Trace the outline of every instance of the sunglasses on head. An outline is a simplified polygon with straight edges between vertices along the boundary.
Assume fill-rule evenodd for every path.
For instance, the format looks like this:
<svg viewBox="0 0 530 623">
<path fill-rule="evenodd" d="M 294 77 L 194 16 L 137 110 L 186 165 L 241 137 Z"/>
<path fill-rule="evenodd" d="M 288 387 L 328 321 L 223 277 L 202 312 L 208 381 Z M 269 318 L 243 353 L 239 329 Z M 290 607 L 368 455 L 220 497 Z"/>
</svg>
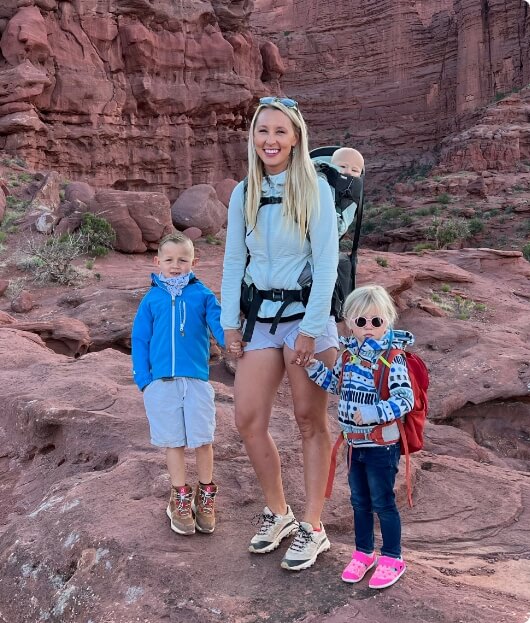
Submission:
<svg viewBox="0 0 530 623">
<path fill-rule="evenodd" d="M 355 317 L 354 322 L 357 327 L 361 328 L 365 327 L 368 322 L 372 323 L 370 324 L 375 328 L 380 328 L 384 324 L 385 320 L 383 318 L 375 316 L 370 319 L 360 316 L 356 318 Z"/>
<path fill-rule="evenodd" d="M 298 110 L 298 102 L 293 99 L 289 98 L 283 98 L 272 96 L 267 96 L 269 97 L 264 97 L 259 100 L 259 105 L 267 105 L 275 103 L 280 103 L 286 107 Z"/>
</svg>

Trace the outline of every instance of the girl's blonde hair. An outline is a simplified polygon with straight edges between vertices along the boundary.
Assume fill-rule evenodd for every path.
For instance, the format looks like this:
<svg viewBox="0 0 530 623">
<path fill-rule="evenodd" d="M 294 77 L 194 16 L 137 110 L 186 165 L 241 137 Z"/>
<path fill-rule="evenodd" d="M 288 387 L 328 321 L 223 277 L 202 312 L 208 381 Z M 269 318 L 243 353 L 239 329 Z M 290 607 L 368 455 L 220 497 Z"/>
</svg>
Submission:
<svg viewBox="0 0 530 623">
<path fill-rule="evenodd" d="M 360 316 L 364 316 L 368 311 L 375 312 L 387 321 L 390 329 L 398 317 L 397 311 L 391 297 L 385 289 L 378 285 L 367 285 L 356 289 L 347 296 L 343 309 L 343 314 L 348 324 L 356 318 Z"/>
<path fill-rule="evenodd" d="M 265 172 L 263 164 L 256 152 L 254 140 L 254 132 L 258 117 L 262 110 L 269 108 L 280 110 L 291 122 L 298 140 L 297 144 L 292 149 L 286 175 L 283 199 L 283 207 L 285 215 L 299 228 L 301 242 L 306 238 L 310 218 L 313 212 L 319 209 L 319 198 L 316 172 L 309 155 L 307 126 L 298 108 L 288 108 L 279 101 L 259 105 L 255 112 L 250 125 L 248 147 L 248 163 L 249 167 L 245 209 L 246 224 L 252 229 L 256 226 L 258 212 L 262 189 L 262 182 Z"/>
</svg>

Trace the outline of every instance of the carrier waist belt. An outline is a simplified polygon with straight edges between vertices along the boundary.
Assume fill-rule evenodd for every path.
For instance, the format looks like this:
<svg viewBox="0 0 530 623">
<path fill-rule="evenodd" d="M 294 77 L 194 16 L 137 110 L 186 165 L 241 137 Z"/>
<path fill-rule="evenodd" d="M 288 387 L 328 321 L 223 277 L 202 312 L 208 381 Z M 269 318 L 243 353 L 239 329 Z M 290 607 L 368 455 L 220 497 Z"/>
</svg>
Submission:
<svg viewBox="0 0 530 623">
<path fill-rule="evenodd" d="M 252 336 L 260 307 L 263 300 L 269 300 L 282 303 L 273 319 L 270 333 L 274 335 L 283 313 L 288 305 L 294 302 L 304 302 L 304 290 L 300 289 L 296 290 L 285 290 L 279 289 L 263 290 L 259 290 L 252 284 L 249 288 L 249 295 L 250 303 L 244 333 L 242 338 L 244 342 L 249 342 Z"/>
</svg>

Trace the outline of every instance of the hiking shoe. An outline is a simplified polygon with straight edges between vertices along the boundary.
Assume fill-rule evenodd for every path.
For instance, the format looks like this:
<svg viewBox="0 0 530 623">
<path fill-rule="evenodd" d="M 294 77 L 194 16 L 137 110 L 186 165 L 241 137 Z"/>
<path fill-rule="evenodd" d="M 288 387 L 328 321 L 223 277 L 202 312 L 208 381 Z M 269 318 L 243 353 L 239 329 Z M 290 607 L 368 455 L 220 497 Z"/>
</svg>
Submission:
<svg viewBox="0 0 530 623">
<path fill-rule="evenodd" d="M 172 487 L 168 507 L 167 505 L 166 513 L 171 522 L 171 529 L 177 533 L 183 535 L 190 535 L 195 533 L 195 522 L 192 515 L 191 505 L 193 492 L 189 484 L 182 487 Z"/>
<path fill-rule="evenodd" d="M 215 528 L 215 499 L 218 489 L 217 485 L 213 483 L 206 485 L 199 483 L 197 486 L 192 504 L 192 509 L 195 519 L 195 525 L 198 531 L 205 533 L 212 533 Z"/>
<path fill-rule="evenodd" d="M 252 553 L 262 554 L 270 552 L 274 550 L 279 546 L 282 539 L 294 533 L 298 528 L 298 524 L 290 507 L 287 505 L 287 512 L 284 516 L 275 514 L 267 507 L 265 507 L 261 519 L 262 523 L 257 533 L 251 540 L 248 550 Z"/>
<path fill-rule="evenodd" d="M 326 535 L 325 529 L 321 523 L 321 531 L 315 531 L 310 523 L 304 522 L 300 522 L 297 532 L 281 563 L 282 568 L 292 571 L 298 571 L 310 567 L 315 563 L 317 557 L 320 553 L 330 549 L 330 543 Z"/>
<path fill-rule="evenodd" d="M 393 558 L 386 556 L 380 556 L 377 561 L 376 569 L 369 581 L 369 588 L 379 589 L 386 588 L 396 583 L 406 570 L 406 565 L 404 561 L 399 559 Z"/>
<path fill-rule="evenodd" d="M 376 563 L 377 558 L 374 552 L 371 556 L 359 551 L 354 551 L 350 562 L 344 570 L 342 574 L 342 581 L 349 583 L 356 583 L 362 580 L 365 575 Z"/>
</svg>

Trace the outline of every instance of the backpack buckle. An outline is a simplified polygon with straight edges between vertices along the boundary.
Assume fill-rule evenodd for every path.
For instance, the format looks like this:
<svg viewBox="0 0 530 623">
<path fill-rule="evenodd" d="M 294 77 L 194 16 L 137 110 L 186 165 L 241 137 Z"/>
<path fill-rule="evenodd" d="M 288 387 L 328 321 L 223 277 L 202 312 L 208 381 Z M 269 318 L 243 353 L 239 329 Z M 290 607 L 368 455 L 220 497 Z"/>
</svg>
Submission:
<svg viewBox="0 0 530 623">
<path fill-rule="evenodd" d="M 284 294 L 282 289 L 272 289 L 271 291 L 272 295 L 272 299 L 270 299 L 274 302 L 283 302 L 284 300 Z"/>
</svg>

